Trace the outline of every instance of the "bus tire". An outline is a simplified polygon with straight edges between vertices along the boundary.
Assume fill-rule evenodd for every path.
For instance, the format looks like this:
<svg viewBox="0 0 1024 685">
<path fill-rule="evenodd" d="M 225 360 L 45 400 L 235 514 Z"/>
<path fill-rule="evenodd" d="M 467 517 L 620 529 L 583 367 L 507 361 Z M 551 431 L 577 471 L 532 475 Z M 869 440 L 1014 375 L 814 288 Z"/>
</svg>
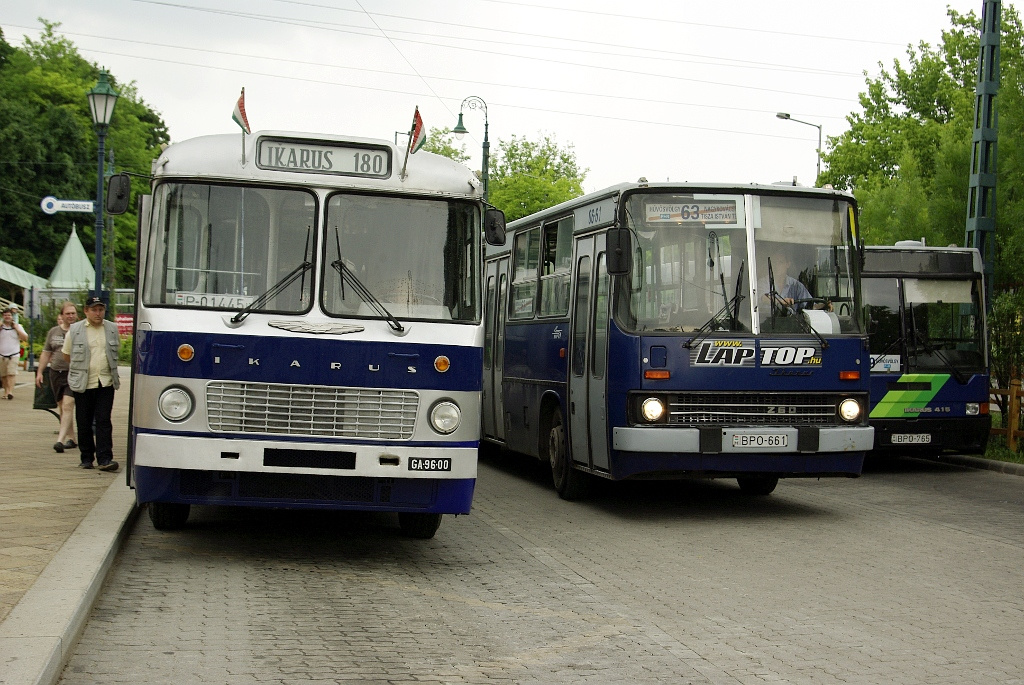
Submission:
<svg viewBox="0 0 1024 685">
<path fill-rule="evenodd" d="M 406 537 L 418 539 L 429 539 L 433 538 L 441 523 L 442 514 L 422 513 L 401 512 L 398 514 L 399 524 L 402 534 Z"/>
<path fill-rule="evenodd" d="M 148 509 L 149 516 L 154 526 L 158 530 L 174 530 L 182 528 L 185 524 L 189 516 L 190 510 L 190 504 L 162 502 L 149 502 Z"/>
<path fill-rule="evenodd" d="M 746 495 L 757 496 L 765 496 L 771 494 L 777 486 L 779 479 L 778 477 L 762 476 L 742 476 L 736 478 L 741 491 Z"/>
<path fill-rule="evenodd" d="M 560 497 L 565 500 L 572 501 L 579 499 L 587 493 L 589 481 L 587 475 L 573 467 L 566 437 L 564 423 L 560 408 L 556 406 L 550 414 L 547 446 L 548 460 L 550 464 L 553 484 Z"/>
</svg>

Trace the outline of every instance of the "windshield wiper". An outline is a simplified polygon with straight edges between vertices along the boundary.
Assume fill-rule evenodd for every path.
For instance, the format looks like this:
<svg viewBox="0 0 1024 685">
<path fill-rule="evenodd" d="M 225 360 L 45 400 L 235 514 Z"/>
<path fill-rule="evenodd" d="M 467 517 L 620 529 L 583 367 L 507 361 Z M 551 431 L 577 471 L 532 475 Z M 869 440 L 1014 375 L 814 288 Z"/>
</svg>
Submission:
<svg viewBox="0 0 1024 685">
<path fill-rule="evenodd" d="M 951 374 L 960 385 L 965 385 L 967 381 L 962 372 L 939 350 L 931 346 L 925 338 L 917 335 L 915 330 L 914 340 L 925 352 L 938 358 L 943 365 Z M 915 359 L 917 356 L 917 349 L 915 345 L 914 352 Z"/>
<path fill-rule="evenodd" d="M 731 324 L 730 330 L 737 330 L 738 326 L 738 322 L 733 312 L 734 307 L 738 312 L 739 303 L 744 297 L 744 295 L 737 293 L 731 300 L 727 301 L 723 307 L 717 312 L 695 332 L 695 336 L 686 341 L 684 347 L 690 349 L 702 342 L 711 332 L 715 330 L 715 326 L 720 323 L 722 318 L 728 318 Z"/>
<path fill-rule="evenodd" d="M 901 341 L 901 337 L 895 337 L 882 351 L 876 355 L 876 364 L 896 346 Z M 869 371 L 873 371 L 875 364 L 871 364 Z"/>
<path fill-rule="evenodd" d="M 914 308 L 910 306 L 911 340 L 914 345 L 913 349 L 915 360 L 918 355 L 918 346 L 927 353 L 938 358 L 959 384 L 964 385 L 967 381 L 959 370 L 938 350 L 932 347 L 925 336 L 919 333 Z"/>
<path fill-rule="evenodd" d="M 346 277 L 351 279 L 352 288 L 361 299 L 369 305 L 381 316 L 386 320 L 390 328 L 397 333 L 402 333 L 406 330 L 399 321 L 366 287 L 349 267 L 345 265 L 342 259 L 337 259 L 330 264 L 338 273 L 341 280 L 341 287 L 343 292 Z"/>
<path fill-rule="evenodd" d="M 807 310 L 797 311 L 795 314 L 804 330 L 810 333 L 818 339 L 822 349 L 827 349 L 829 345 L 826 339 L 814 327 L 802 313 Z"/>
<path fill-rule="evenodd" d="M 271 300 L 283 291 L 297 279 L 312 268 L 312 261 L 304 261 L 286 275 L 260 296 L 244 308 L 237 312 L 230 320 L 230 322 L 236 324 L 240 323 L 252 312 L 262 308 Z"/>
<path fill-rule="evenodd" d="M 732 314 L 733 326 L 735 328 L 737 327 L 739 316 L 739 306 L 743 297 L 740 292 L 743 281 L 745 266 L 745 260 L 742 261 L 738 270 L 736 286 L 734 292 L 733 301 L 734 305 Z"/>
</svg>

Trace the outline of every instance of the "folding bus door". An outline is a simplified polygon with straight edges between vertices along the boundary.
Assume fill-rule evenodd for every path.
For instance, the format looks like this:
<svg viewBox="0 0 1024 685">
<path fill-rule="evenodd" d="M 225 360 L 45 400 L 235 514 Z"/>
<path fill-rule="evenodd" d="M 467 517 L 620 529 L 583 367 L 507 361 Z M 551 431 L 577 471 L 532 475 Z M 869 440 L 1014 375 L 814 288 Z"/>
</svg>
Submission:
<svg viewBox="0 0 1024 685">
<path fill-rule="evenodd" d="M 568 420 L 570 431 L 570 452 L 574 462 L 590 465 L 588 406 L 588 379 L 587 370 L 589 327 L 591 320 L 591 286 L 593 266 L 593 236 L 577 240 L 575 248 L 571 329 L 570 334 Z"/>
<path fill-rule="evenodd" d="M 609 288 L 609 279 L 605 258 L 605 234 L 595 235 L 595 265 L 593 307 L 593 316 L 590 328 L 588 363 L 588 401 L 589 435 L 593 468 L 609 470 L 608 430 L 607 423 L 607 395 L 606 372 L 608 365 L 608 340 L 610 309 Z"/>
<path fill-rule="evenodd" d="M 483 431 L 485 436 L 504 441 L 506 434 L 506 423 L 504 419 L 503 389 L 504 331 L 507 306 L 509 259 L 507 257 L 487 264 L 485 271 L 486 297 L 485 310 L 485 339 L 483 393 L 482 403 L 483 413 Z"/>
</svg>

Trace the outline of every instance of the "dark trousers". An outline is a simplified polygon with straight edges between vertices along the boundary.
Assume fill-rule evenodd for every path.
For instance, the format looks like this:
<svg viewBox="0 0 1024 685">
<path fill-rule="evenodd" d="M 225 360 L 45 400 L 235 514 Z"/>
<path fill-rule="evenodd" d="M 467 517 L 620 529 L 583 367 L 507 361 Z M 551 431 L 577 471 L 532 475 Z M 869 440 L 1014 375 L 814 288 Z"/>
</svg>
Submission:
<svg viewBox="0 0 1024 685">
<path fill-rule="evenodd" d="M 111 416 L 115 390 L 113 386 L 107 386 L 74 393 L 80 453 L 82 463 L 93 463 L 94 456 L 100 466 L 111 462 L 113 458 L 112 443 L 112 427 Z"/>
</svg>

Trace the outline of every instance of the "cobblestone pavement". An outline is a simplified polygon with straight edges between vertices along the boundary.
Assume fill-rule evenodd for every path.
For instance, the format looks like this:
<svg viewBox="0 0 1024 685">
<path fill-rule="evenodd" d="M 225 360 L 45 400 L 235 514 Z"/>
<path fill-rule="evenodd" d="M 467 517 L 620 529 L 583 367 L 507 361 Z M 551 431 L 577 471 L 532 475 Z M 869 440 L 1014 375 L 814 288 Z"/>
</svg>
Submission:
<svg viewBox="0 0 1024 685">
<path fill-rule="evenodd" d="M 616 483 L 582 504 L 558 500 L 539 469 L 522 458 L 484 457 L 472 515 L 446 519 L 433 541 L 403 539 L 392 516 L 215 509 L 196 509 L 186 530 L 161 534 L 140 516 L 60 682 L 65 683 L 531 683 L 1024 683 L 1024 651 L 1018 646 L 1024 615 L 1020 585 L 1024 548 L 1024 478 L 916 460 L 885 462 L 858 480 L 783 481 L 770 498 L 745 498 L 732 482 Z"/>
</svg>

